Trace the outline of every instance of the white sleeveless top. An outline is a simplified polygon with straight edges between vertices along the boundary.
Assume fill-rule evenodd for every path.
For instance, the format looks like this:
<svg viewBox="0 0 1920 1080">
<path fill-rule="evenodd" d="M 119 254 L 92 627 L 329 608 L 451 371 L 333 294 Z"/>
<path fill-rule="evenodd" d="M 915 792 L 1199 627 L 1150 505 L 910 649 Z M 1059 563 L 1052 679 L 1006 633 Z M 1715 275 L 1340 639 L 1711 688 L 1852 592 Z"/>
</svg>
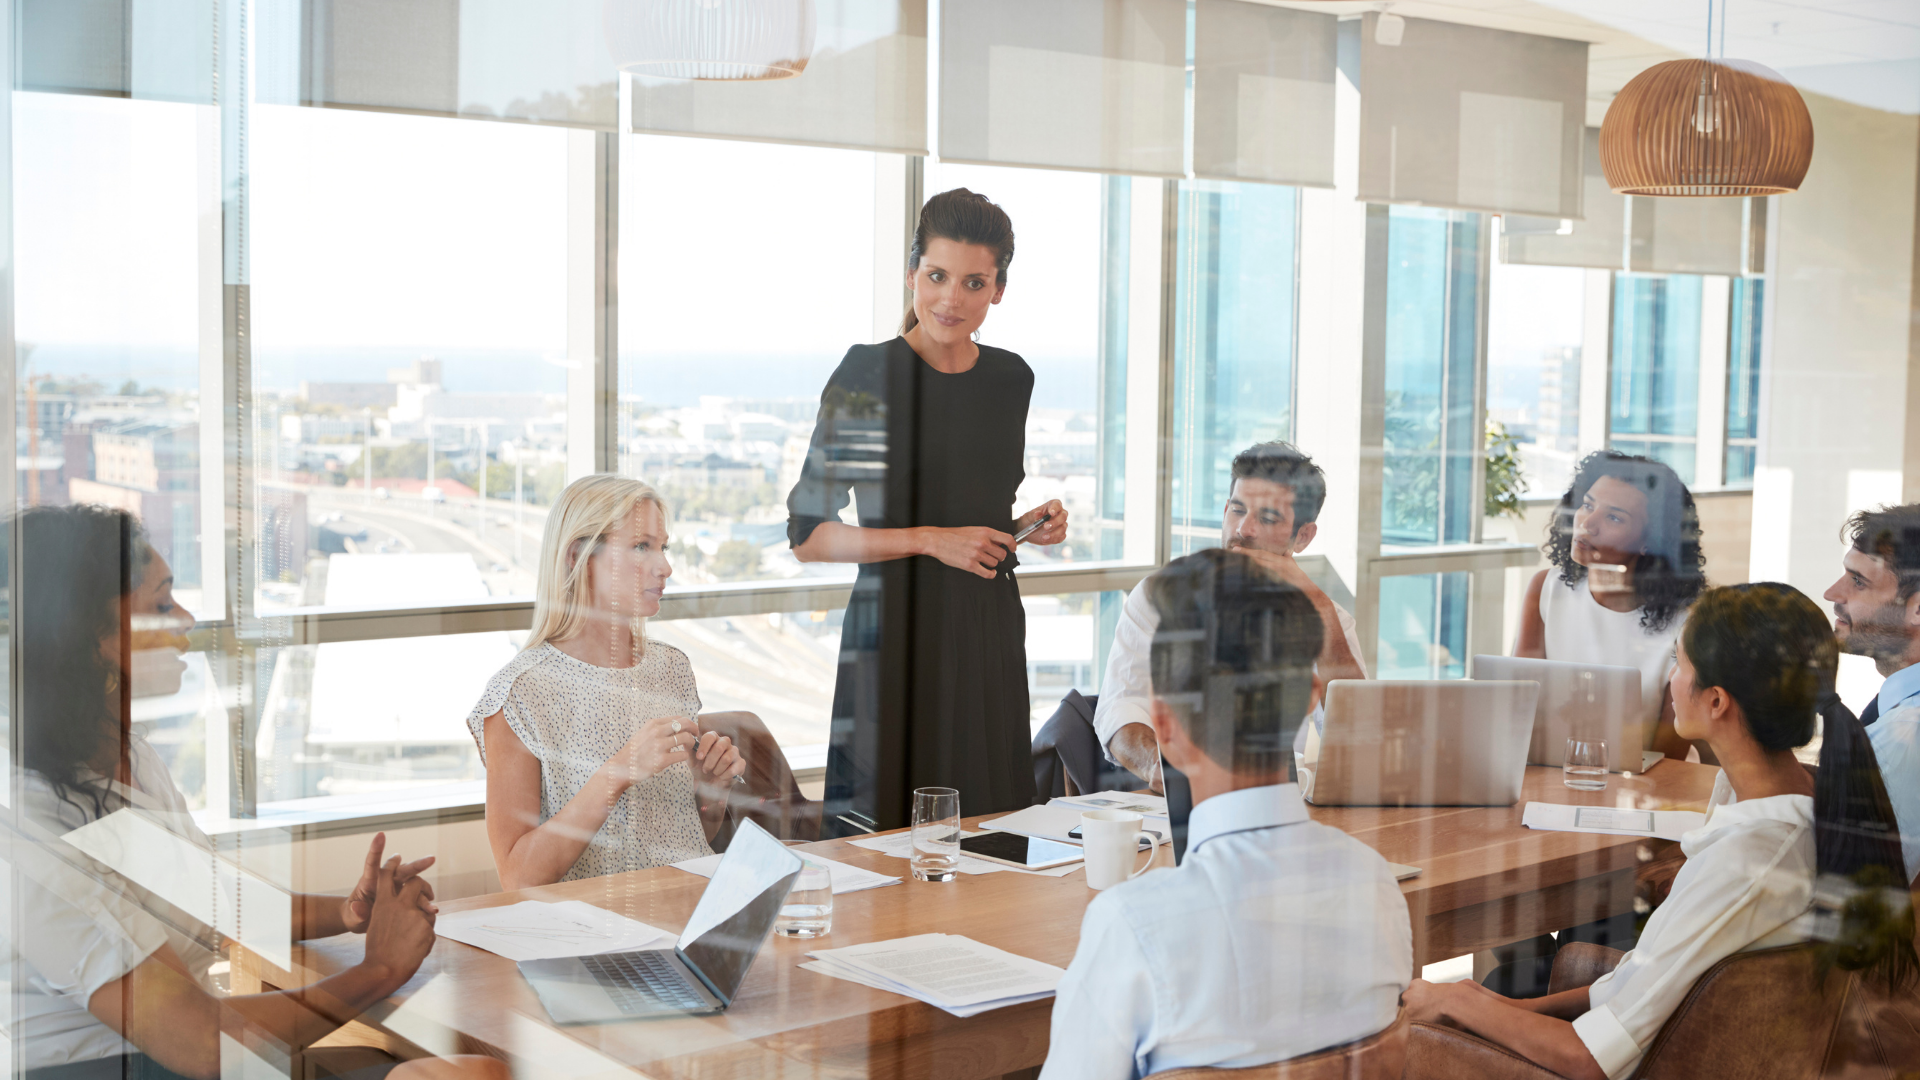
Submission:
<svg viewBox="0 0 1920 1080">
<path fill-rule="evenodd" d="M 1641 608 L 1621 613 L 1605 607 L 1592 596 L 1590 575 L 1569 589 L 1556 568 L 1550 568 L 1541 589 L 1539 607 L 1545 630 L 1546 659 L 1636 668 L 1641 674 L 1644 749 L 1650 749 L 1657 729 L 1666 685 L 1675 661 L 1673 652 L 1687 614 L 1683 608 L 1664 630 L 1652 631 L 1641 627 Z"/>
<path fill-rule="evenodd" d="M 604 668 L 571 657 L 548 642 L 522 653 L 495 675 L 467 721 L 484 759 L 484 720 L 497 711 L 541 766 L 541 822 L 565 807 L 647 719 L 698 715 L 701 706 L 689 660 L 681 650 L 649 639 L 639 663 L 629 668 Z M 695 781 L 688 763 L 681 761 L 625 790 L 603 825 L 562 880 L 576 880 L 668 864 L 712 854 L 697 808 Z"/>
</svg>

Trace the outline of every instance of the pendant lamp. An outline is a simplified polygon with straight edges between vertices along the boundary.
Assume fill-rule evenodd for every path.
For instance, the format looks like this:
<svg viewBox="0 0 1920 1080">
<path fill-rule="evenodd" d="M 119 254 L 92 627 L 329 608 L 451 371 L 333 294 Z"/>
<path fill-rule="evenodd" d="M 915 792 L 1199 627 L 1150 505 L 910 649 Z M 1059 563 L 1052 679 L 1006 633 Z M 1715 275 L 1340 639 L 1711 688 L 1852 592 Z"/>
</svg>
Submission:
<svg viewBox="0 0 1920 1080">
<path fill-rule="evenodd" d="M 1613 192 L 1630 195 L 1732 197 L 1769 195 L 1797 191 L 1811 163 L 1814 133 L 1810 113 L 1796 89 L 1779 74 L 1756 62 L 1719 59 L 1676 60 L 1658 64 L 1635 76 L 1612 102 L 1600 128 L 1599 149 L 1605 177 Z"/>
<path fill-rule="evenodd" d="M 814 48 L 816 20 L 814 0 L 603 0 L 603 20 L 609 48 L 618 69 L 637 75 L 694 80 L 769 80 L 795 77 L 805 70 Z"/>
</svg>

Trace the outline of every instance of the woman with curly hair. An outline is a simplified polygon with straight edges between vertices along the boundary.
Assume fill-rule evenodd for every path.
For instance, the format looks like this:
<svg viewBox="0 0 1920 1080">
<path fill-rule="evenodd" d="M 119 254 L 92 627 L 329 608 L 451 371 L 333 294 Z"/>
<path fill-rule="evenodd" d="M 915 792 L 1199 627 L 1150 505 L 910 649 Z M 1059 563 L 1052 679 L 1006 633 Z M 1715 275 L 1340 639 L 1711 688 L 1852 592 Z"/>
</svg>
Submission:
<svg viewBox="0 0 1920 1080">
<path fill-rule="evenodd" d="M 1543 551 L 1551 565 L 1532 578 L 1523 604 L 1516 656 L 1628 667 L 1641 671 L 1643 715 L 1642 746 L 1684 760 L 1690 744 L 1674 730 L 1674 707 L 1666 684 L 1675 661 L 1674 648 L 1693 600 L 1706 588 L 1699 519 L 1692 495 L 1669 466 L 1647 458 L 1602 449 L 1583 459 L 1554 516 Z"/>
</svg>

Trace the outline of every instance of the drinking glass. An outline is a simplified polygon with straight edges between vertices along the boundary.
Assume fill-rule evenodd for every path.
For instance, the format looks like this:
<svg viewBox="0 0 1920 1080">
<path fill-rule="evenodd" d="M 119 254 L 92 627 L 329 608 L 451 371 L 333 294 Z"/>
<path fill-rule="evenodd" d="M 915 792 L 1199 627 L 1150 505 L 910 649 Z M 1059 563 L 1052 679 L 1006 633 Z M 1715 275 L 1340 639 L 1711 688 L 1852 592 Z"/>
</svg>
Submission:
<svg viewBox="0 0 1920 1080">
<path fill-rule="evenodd" d="M 957 877 L 960 852 L 961 816 L 958 790 L 944 787 L 926 787 L 915 790 L 911 828 L 912 872 L 916 880 L 940 882 L 949 881 Z"/>
<path fill-rule="evenodd" d="M 775 931 L 783 935 L 801 938 L 819 937 L 831 933 L 833 902 L 830 871 L 825 864 L 803 858 L 803 867 L 776 918 Z"/>
<path fill-rule="evenodd" d="M 1606 787 L 1609 761 L 1607 744 L 1604 740 L 1569 737 L 1566 741 L 1566 747 L 1563 768 L 1563 782 L 1568 788 L 1592 791 L 1602 790 Z"/>
</svg>

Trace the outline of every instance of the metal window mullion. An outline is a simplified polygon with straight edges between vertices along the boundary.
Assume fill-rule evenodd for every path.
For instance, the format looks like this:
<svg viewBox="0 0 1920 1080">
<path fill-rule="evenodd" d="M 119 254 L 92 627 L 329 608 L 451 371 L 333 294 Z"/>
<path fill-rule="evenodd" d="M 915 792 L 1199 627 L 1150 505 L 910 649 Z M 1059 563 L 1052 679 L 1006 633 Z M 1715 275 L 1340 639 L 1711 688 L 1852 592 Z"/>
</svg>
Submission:
<svg viewBox="0 0 1920 1080">
<path fill-rule="evenodd" d="M 220 281 L 220 343 L 219 387 L 201 386 L 202 402 L 216 389 L 221 431 L 221 549 L 226 555 L 223 577 L 227 632 L 221 635 L 216 655 L 225 714 L 227 804 L 230 818 L 252 818 L 257 810 L 257 765 L 249 732 L 256 697 L 258 624 L 253 603 L 258 574 L 257 509 L 252 457 L 252 434 L 249 235 L 249 183 L 248 4 L 224 3 L 215 5 L 215 101 L 219 119 Z"/>
</svg>

